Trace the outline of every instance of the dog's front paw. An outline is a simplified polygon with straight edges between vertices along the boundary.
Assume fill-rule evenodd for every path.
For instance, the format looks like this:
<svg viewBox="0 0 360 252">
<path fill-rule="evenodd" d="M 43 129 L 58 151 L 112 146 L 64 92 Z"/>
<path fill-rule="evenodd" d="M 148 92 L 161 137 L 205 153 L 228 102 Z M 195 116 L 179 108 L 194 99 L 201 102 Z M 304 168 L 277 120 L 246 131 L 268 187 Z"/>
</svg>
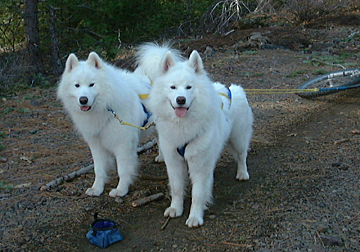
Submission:
<svg viewBox="0 0 360 252">
<path fill-rule="evenodd" d="M 203 223 L 203 218 L 197 217 L 189 217 L 186 222 L 186 224 L 189 228 L 193 228 L 200 227 Z"/>
<path fill-rule="evenodd" d="M 96 188 L 92 187 L 93 188 L 89 188 L 86 190 L 86 194 L 90 196 L 98 196 L 102 194 L 103 193 L 103 189 Z"/>
<path fill-rule="evenodd" d="M 166 217 L 170 217 L 173 218 L 181 216 L 183 212 L 183 209 L 178 209 L 171 207 L 170 207 L 166 209 L 164 213 L 165 218 Z"/>
<path fill-rule="evenodd" d="M 125 190 L 116 189 L 112 189 L 109 194 L 109 196 L 114 197 L 121 197 L 125 196 L 128 192 L 128 190 L 124 191 Z"/>
<path fill-rule="evenodd" d="M 249 180 L 249 175 L 247 171 L 240 171 L 242 172 L 238 172 L 236 178 L 237 180 L 241 181 L 245 180 Z"/>
</svg>

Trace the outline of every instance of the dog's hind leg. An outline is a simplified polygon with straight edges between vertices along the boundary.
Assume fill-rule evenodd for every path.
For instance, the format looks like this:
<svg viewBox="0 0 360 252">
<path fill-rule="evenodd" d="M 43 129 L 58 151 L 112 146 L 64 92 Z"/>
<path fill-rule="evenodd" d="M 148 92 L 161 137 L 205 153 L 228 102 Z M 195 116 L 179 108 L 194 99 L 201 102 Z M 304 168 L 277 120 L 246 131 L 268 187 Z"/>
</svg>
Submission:
<svg viewBox="0 0 360 252">
<path fill-rule="evenodd" d="M 241 180 L 239 181 L 245 180 L 249 180 L 249 174 L 248 174 L 246 161 L 247 157 L 247 153 L 249 145 L 250 140 L 243 136 L 244 135 L 233 134 L 232 135 L 228 144 L 228 149 L 232 154 L 234 158 L 237 163 L 237 172 L 236 179 Z"/>
</svg>

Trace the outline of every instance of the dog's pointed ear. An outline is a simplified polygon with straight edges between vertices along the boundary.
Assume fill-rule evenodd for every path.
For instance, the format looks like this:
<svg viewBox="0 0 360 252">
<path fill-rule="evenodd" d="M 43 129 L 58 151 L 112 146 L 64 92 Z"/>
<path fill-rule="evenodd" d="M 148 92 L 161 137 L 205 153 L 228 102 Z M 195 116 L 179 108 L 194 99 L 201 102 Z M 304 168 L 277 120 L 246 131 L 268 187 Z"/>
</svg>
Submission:
<svg viewBox="0 0 360 252">
<path fill-rule="evenodd" d="M 87 59 L 88 64 L 89 64 L 94 67 L 99 69 L 103 67 L 103 62 L 96 52 L 91 52 L 88 57 L 88 61 Z"/>
<path fill-rule="evenodd" d="M 71 71 L 78 65 L 79 61 L 77 57 L 76 58 L 75 54 L 71 53 L 68 57 L 66 62 L 65 71 L 63 72 L 69 72 Z"/>
<path fill-rule="evenodd" d="M 169 69 L 175 65 L 176 63 L 175 59 L 173 55 L 170 51 L 167 51 L 162 60 L 161 65 L 161 72 L 162 74 L 166 73 Z"/>
<path fill-rule="evenodd" d="M 194 50 L 191 54 L 188 62 L 189 66 L 195 70 L 195 73 L 203 74 L 204 73 L 204 69 L 202 60 L 200 56 L 196 50 Z"/>
</svg>

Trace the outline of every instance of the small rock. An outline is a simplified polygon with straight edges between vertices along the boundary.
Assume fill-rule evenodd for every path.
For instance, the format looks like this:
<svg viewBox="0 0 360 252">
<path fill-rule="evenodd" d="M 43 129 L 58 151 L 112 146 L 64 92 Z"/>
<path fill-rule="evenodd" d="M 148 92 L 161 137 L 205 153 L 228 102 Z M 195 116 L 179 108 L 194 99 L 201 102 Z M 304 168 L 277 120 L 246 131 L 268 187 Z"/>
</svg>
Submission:
<svg viewBox="0 0 360 252">
<path fill-rule="evenodd" d="M 332 165 L 332 167 L 340 167 L 342 163 L 340 162 L 333 162 Z"/>
<path fill-rule="evenodd" d="M 35 134 L 39 131 L 36 129 L 32 129 L 34 130 L 30 130 L 29 133 L 31 134 Z"/>
<path fill-rule="evenodd" d="M 209 219 L 212 220 L 216 219 L 216 216 L 214 215 L 209 215 Z"/>
<path fill-rule="evenodd" d="M 31 100 L 30 103 L 32 106 L 39 106 L 42 104 L 37 100 Z"/>
<path fill-rule="evenodd" d="M 204 52 L 204 55 L 207 57 L 209 57 L 213 56 L 214 52 L 214 51 L 210 46 L 206 46 L 206 48 Z"/>
<path fill-rule="evenodd" d="M 318 232 L 322 233 L 326 233 L 328 231 L 329 227 L 327 225 L 323 224 L 319 224 L 316 229 L 317 229 Z"/>
<path fill-rule="evenodd" d="M 124 202 L 123 198 L 119 197 L 117 197 L 115 198 L 115 202 L 116 202 L 120 204 L 122 204 Z"/>
<path fill-rule="evenodd" d="M 339 162 L 334 162 L 333 164 L 332 162 L 332 167 L 336 167 L 341 170 L 348 170 L 350 166 L 351 165 Z"/>
<path fill-rule="evenodd" d="M 329 235 L 321 235 L 321 238 L 325 246 L 343 246 L 344 244 L 344 243 L 340 237 Z"/>
<path fill-rule="evenodd" d="M 0 162 L 4 163 L 7 162 L 7 158 L 3 157 L 1 157 L 0 160 Z"/>
</svg>

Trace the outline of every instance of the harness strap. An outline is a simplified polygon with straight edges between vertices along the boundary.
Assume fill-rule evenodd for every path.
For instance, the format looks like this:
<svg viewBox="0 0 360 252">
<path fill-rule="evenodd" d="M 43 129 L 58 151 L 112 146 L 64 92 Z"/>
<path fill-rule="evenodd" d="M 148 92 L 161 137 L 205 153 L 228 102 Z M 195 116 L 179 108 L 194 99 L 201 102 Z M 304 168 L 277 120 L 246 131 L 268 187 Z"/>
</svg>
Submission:
<svg viewBox="0 0 360 252">
<path fill-rule="evenodd" d="M 228 91 L 228 94 L 227 95 L 223 93 L 219 92 L 218 93 L 218 94 L 227 98 L 229 102 L 229 108 L 230 108 L 232 100 L 232 95 L 231 90 L 227 87 L 226 87 Z M 223 109 L 223 105 L 224 105 L 223 103 L 221 108 Z"/>
<path fill-rule="evenodd" d="M 144 105 L 145 104 L 142 104 L 144 112 L 146 113 L 147 117 L 147 118 L 148 119 L 144 120 L 143 124 L 143 128 L 148 122 L 148 120 L 151 116 L 153 114 L 149 112 Z"/>
<path fill-rule="evenodd" d="M 148 98 L 149 94 L 139 94 L 139 96 L 138 94 L 139 98 L 143 100 Z"/>
<path fill-rule="evenodd" d="M 115 112 L 115 111 L 110 108 L 106 109 L 113 114 L 116 119 L 118 119 L 121 125 L 125 125 L 130 126 L 143 130 L 148 130 L 151 126 L 155 126 L 155 123 L 153 122 L 150 124 L 146 126 L 140 127 L 136 125 L 129 123 L 126 122 L 121 119 Z M 151 115 L 150 113 L 146 111 L 145 113 L 147 113 L 148 118 L 146 119 L 144 123 L 146 124 L 148 120 L 149 116 L 149 114 Z M 145 108 L 143 104 L 144 110 Z"/>
<path fill-rule="evenodd" d="M 179 156 L 180 154 L 183 158 L 185 154 L 185 148 L 186 148 L 188 144 L 187 142 L 184 146 L 177 148 L 177 152 L 179 153 Z"/>
</svg>

